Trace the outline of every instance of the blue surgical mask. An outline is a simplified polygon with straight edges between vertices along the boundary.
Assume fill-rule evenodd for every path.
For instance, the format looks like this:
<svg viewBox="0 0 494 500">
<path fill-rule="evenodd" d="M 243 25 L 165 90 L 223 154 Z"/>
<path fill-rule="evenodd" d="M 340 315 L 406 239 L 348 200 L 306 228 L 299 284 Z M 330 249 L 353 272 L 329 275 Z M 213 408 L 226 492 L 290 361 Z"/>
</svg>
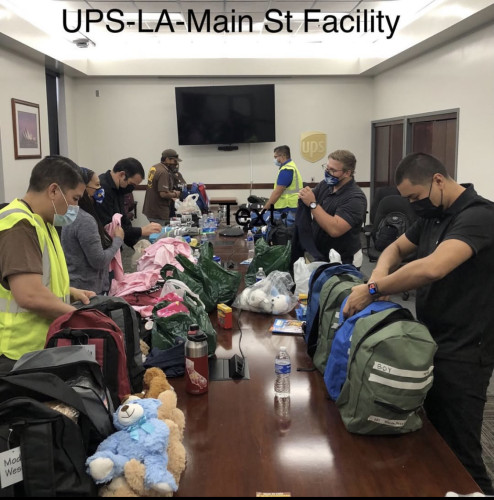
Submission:
<svg viewBox="0 0 494 500">
<path fill-rule="evenodd" d="M 52 204 L 55 212 L 53 220 L 53 225 L 61 227 L 69 225 L 74 222 L 78 214 L 79 209 L 79 205 L 69 205 L 60 187 L 59 188 L 61 193 L 67 205 L 67 210 L 65 214 L 61 215 L 57 213 L 53 200 L 52 199 Z"/>
<path fill-rule="evenodd" d="M 339 183 L 340 182 L 340 178 L 336 177 L 325 171 L 324 175 L 325 181 L 327 184 L 333 186 Z"/>
<path fill-rule="evenodd" d="M 274 159 L 273 162 L 275 166 L 280 167 L 283 165 L 276 159 Z"/>
<path fill-rule="evenodd" d="M 105 196 L 105 192 L 104 188 L 98 188 L 93 194 L 93 196 L 92 196 L 96 203 L 101 204 L 104 200 Z"/>
</svg>

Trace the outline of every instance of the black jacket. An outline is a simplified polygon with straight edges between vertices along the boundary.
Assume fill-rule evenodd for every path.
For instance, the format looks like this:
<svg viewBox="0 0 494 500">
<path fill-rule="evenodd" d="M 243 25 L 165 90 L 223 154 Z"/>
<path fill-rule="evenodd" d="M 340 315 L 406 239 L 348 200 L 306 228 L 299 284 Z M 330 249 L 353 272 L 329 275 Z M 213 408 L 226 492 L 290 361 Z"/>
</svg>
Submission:
<svg viewBox="0 0 494 500">
<path fill-rule="evenodd" d="M 105 195 L 103 203 L 95 203 L 96 211 L 101 221 L 104 226 L 112 221 L 113 215 L 117 213 L 122 214 L 121 225 L 125 233 L 124 242 L 128 247 L 133 247 L 142 236 L 142 231 L 140 227 L 133 227 L 129 219 L 126 214 L 124 206 L 124 196 L 128 191 L 116 187 L 111 174 L 110 169 L 105 173 L 99 175 L 100 182 L 105 191 Z"/>
</svg>

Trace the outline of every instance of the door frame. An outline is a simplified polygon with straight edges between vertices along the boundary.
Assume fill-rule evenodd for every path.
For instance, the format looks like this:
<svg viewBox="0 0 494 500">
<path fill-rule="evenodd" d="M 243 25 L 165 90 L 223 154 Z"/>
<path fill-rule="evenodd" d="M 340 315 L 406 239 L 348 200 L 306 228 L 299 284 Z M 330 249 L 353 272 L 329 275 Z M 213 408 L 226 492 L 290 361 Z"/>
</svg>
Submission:
<svg viewBox="0 0 494 500">
<path fill-rule="evenodd" d="M 452 118 L 456 117 L 456 134 L 455 157 L 455 180 L 457 173 L 459 128 L 460 112 L 460 108 L 453 108 L 444 110 L 407 115 L 390 118 L 371 121 L 371 146 L 370 179 L 370 194 L 372 199 L 375 187 L 375 127 L 381 125 L 390 125 L 403 123 L 403 148 L 404 156 L 410 153 L 412 149 L 412 143 L 411 139 L 412 133 L 412 124 L 421 121 L 430 121 L 436 119 L 445 119 L 449 117 Z"/>
</svg>

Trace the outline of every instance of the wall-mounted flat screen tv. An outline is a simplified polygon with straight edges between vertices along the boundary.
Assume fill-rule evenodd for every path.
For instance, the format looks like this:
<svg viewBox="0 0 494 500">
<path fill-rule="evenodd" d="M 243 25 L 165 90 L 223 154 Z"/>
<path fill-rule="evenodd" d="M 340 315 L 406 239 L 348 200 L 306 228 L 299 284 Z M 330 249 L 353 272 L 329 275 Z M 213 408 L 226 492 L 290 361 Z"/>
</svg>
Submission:
<svg viewBox="0 0 494 500">
<path fill-rule="evenodd" d="M 232 144 L 245 143 L 275 142 L 275 93 L 274 84 L 260 84 L 254 85 L 179 87 L 175 87 L 178 134 L 178 145 Z"/>
</svg>

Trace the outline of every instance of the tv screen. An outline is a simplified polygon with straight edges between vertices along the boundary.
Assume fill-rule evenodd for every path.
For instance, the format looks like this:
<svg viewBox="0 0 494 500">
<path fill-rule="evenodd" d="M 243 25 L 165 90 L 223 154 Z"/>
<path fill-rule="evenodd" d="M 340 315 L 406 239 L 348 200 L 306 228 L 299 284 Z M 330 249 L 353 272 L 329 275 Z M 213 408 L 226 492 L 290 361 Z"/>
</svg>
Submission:
<svg viewBox="0 0 494 500">
<path fill-rule="evenodd" d="M 178 145 L 232 144 L 241 143 L 275 142 L 275 109 L 274 84 L 257 85 L 182 87 L 175 87 L 178 133 Z"/>
</svg>

